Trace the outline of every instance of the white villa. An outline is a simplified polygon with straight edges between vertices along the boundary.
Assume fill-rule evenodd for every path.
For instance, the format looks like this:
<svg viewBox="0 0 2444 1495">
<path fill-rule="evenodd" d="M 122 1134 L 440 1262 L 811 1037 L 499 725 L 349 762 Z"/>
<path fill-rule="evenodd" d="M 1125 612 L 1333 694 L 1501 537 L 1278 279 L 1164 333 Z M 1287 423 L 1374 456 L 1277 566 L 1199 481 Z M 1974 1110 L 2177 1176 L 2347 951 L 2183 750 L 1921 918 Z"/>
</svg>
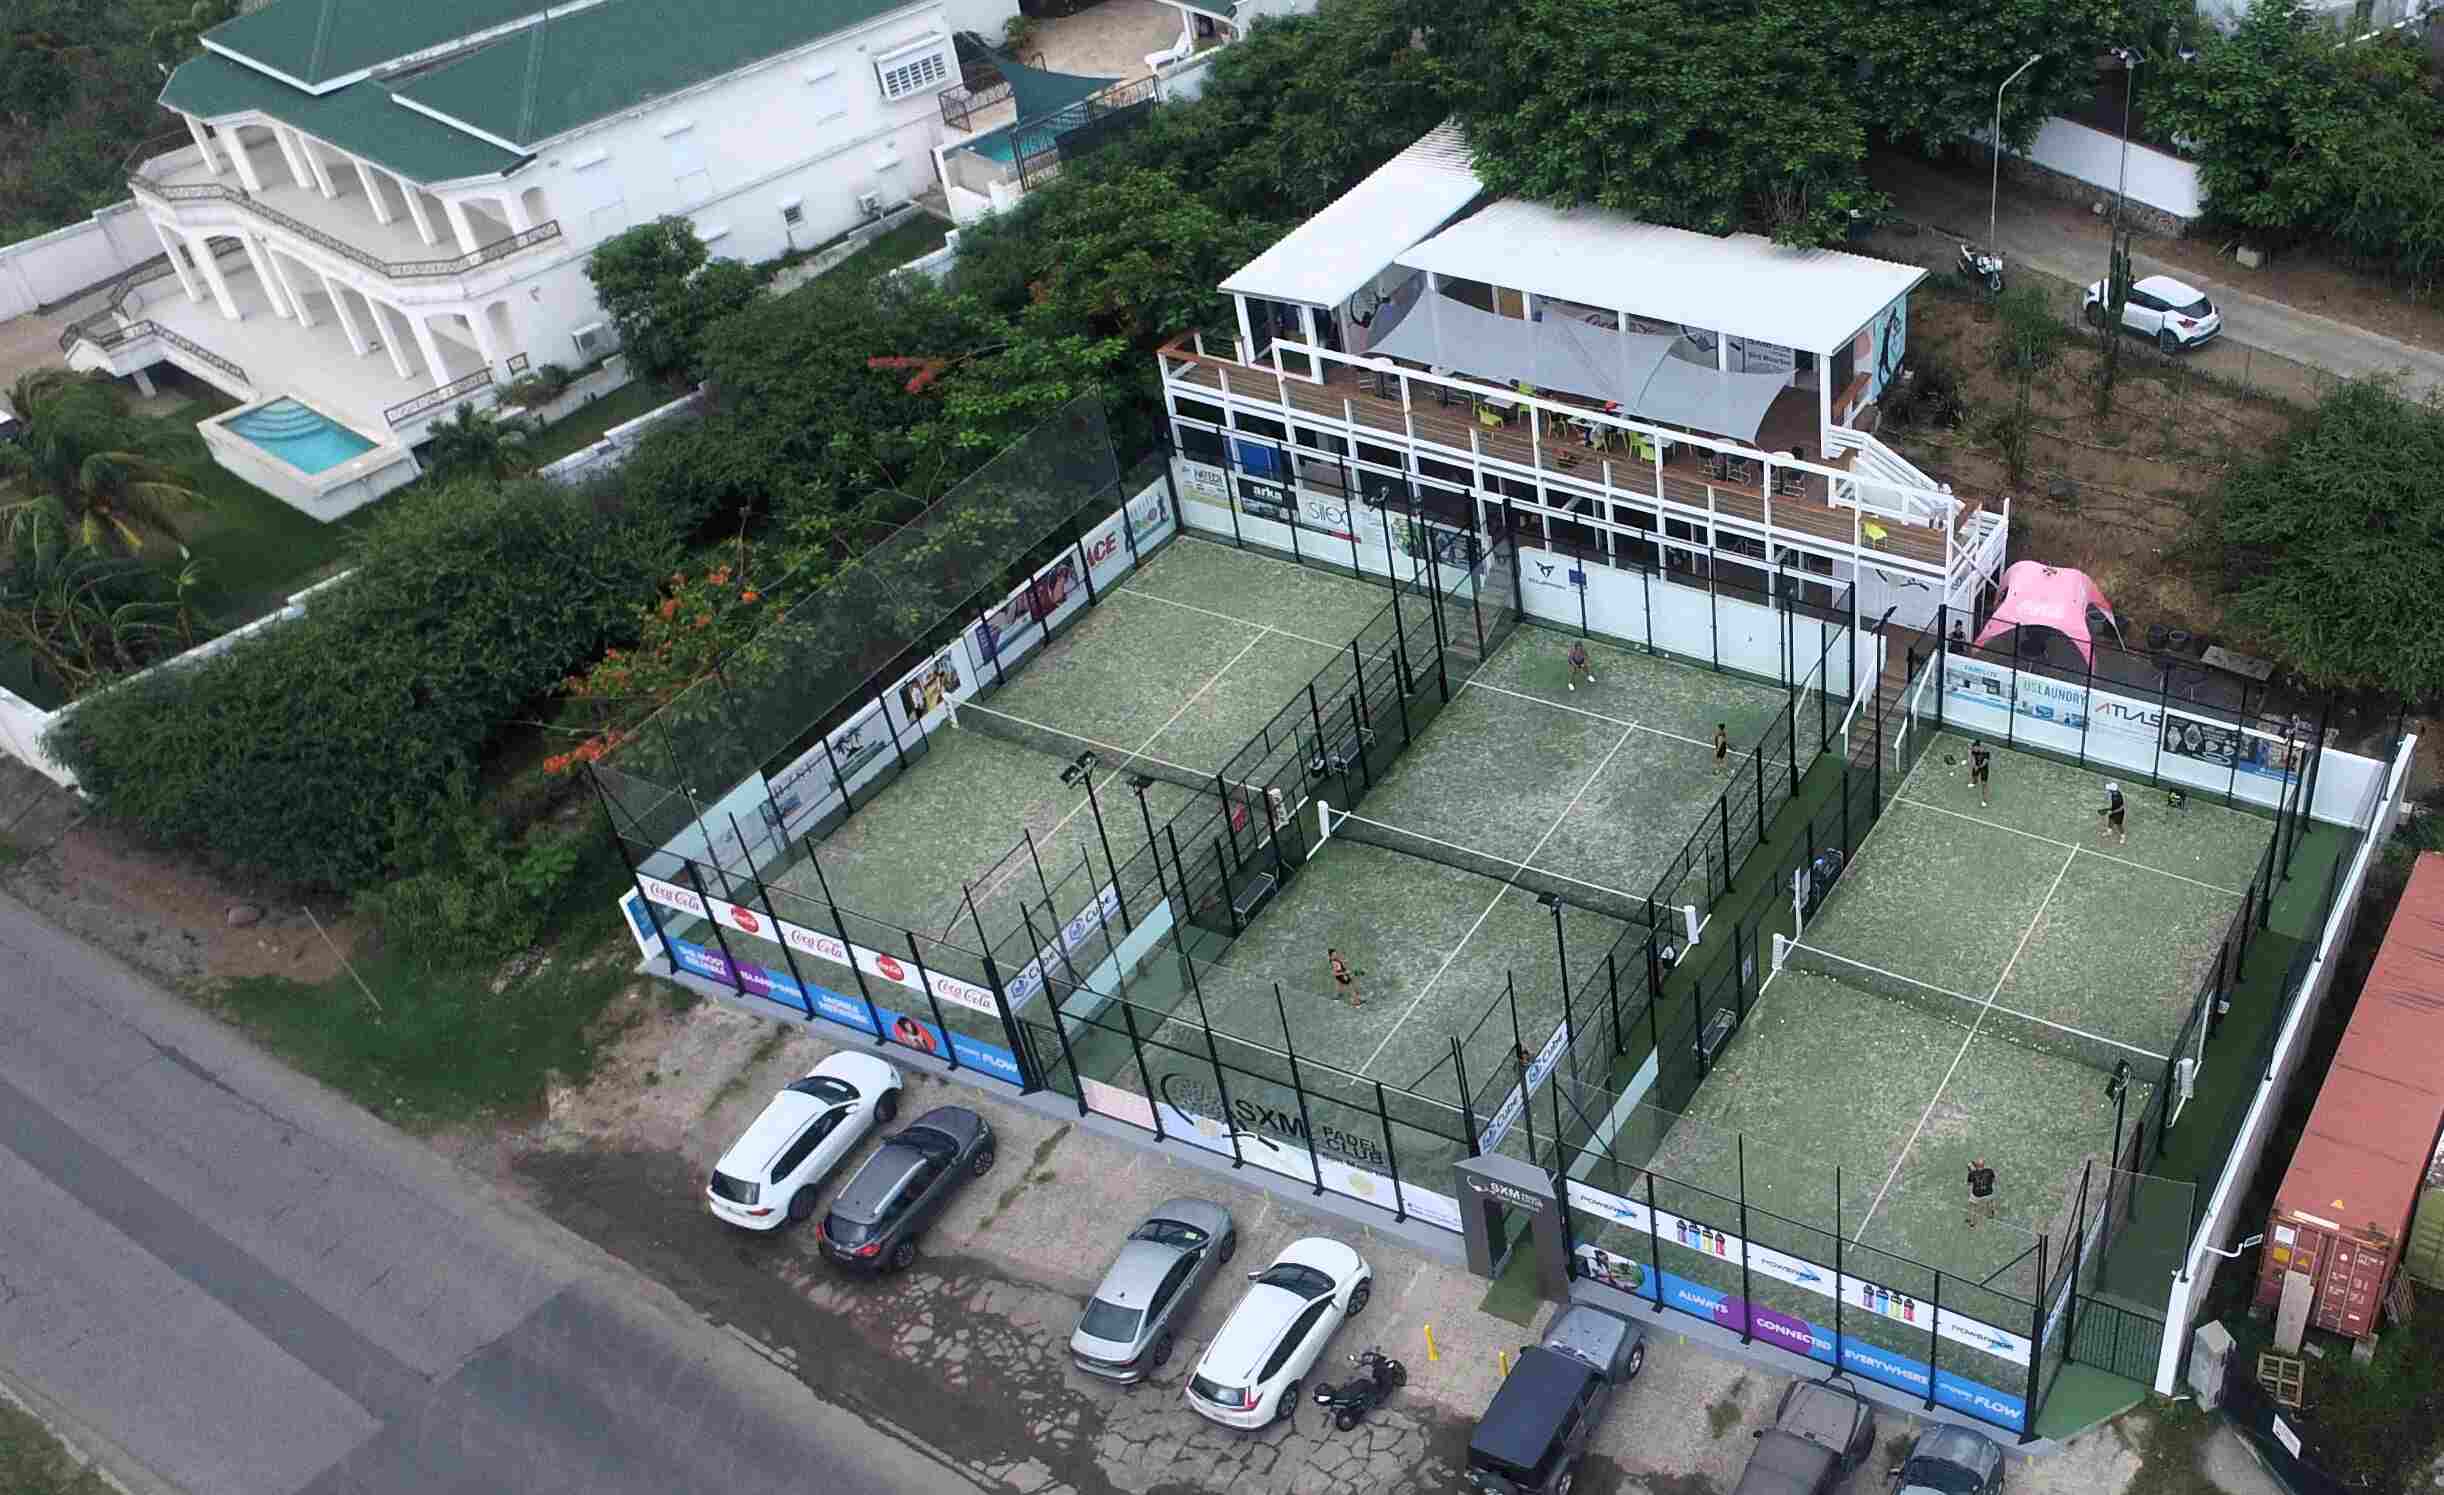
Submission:
<svg viewBox="0 0 2444 1495">
<path fill-rule="evenodd" d="M 204 35 L 203 54 L 174 71 L 160 99 L 185 125 L 179 146 L 131 163 L 131 185 L 176 275 L 126 284 L 110 309 L 62 336 L 71 366 L 133 376 L 168 361 L 248 403 L 203 427 L 218 459 L 318 517 L 333 517 L 416 475 L 411 448 L 447 412 L 546 361 L 579 368 L 611 350 L 584 265 L 602 239 L 662 214 L 687 214 L 716 254 L 752 261 L 823 243 L 932 186 L 942 125 L 935 95 L 960 80 L 953 31 L 999 33 L 1016 0 L 580 0 L 547 8 L 538 0 L 278 0 Z"/>
<path fill-rule="evenodd" d="M 1622 567 L 1709 589 L 1717 578 L 1751 591 L 1853 583 L 1858 617 L 1923 626 L 1943 601 L 1966 606 L 2003 567 L 2009 510 L 1957 496 L 1874 437 L 1880 395 L 1903 372 L 1909 294 L 1925 270 L 1839 251 L 1786 249 L 1754 236 L 1713 237 L 1592 212 L 1488 198 L 1454 125 L 1425 137 L 1222 283 L 1236 304 L 1236 336 L 1179 338 L 1157 354 L 1185 495 L 1248 538 L 1297 545 L 1300 527 L 1347 538 L 1395 498 L 1449 527 L 1567 557 L 1573 579 Z"/>
</svg>

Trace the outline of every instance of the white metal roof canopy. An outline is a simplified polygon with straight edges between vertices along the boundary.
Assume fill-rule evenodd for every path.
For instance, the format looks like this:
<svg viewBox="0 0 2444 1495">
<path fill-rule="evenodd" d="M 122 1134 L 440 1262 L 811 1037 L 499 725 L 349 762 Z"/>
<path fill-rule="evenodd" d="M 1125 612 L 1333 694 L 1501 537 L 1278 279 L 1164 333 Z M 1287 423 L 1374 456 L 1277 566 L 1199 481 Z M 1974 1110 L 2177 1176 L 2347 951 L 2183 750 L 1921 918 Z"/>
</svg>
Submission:
<svg viewBox="0 0 2444 1495">
<path fill-rule="evenodd" d="M 1224 281 L 1220 288 L 1227 293 L 1336 308 L 1374 280 L 1402 252 L 1429 235 L 1476 199 L 1483 191 L 1457 125 L 1447 123 L 1424 136 Z"/>
<path fill-rule="evenodd" d="M 1755 235 L 1713 236 L 1645 223 L 1592 209 L 1561 210 L 1521 200 L 1502 200 L 1397 255 L 1398 265 L 1624 312 L 1633 317 L 1674 323 L 1829 355 L 1926 275 L 1924 269 L 1834 250 L 1787 248 Z"/>
</svg>

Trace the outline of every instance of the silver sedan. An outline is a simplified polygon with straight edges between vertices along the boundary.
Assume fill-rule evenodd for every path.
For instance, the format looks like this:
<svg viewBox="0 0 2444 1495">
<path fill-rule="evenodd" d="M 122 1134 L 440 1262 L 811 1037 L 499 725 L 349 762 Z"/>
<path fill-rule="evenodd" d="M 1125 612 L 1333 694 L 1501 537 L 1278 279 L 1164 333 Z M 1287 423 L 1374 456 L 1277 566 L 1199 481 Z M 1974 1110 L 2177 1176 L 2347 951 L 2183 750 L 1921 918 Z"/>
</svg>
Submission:
<svg viewBox="0 0 2444 1495">
<path fill-rule="evenodd" d="M 1191 1317 L 1196 1301 L 1218 1268 L 1236 1253 L 1237 1239 L 1232 1218 L 1223 1205 L 1182 1197 L 1161 1203 L 1127 1238 L 1084 1311 L 1069 1346 L 1075 1364 L 1089 1374 L 1130 1385 L 1141 1380 L 1170 1359 L 1179 1328 Z"/>
</svg>

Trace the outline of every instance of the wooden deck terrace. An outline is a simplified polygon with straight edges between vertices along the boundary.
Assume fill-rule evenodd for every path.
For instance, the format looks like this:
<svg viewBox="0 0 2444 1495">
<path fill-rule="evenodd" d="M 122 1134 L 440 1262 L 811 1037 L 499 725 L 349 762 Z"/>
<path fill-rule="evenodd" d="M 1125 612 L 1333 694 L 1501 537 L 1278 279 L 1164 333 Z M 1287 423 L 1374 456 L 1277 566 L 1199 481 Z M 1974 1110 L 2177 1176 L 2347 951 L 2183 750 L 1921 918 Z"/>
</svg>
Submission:
<svg viewBox="0 0 2444 1495">
<path fill-rule="evenodd" d="M 1608 450 L 1591 449 L 1575 429 L 1547 424 L 1539 440 L 1531 437 L 1524 414 L 1500 428 L 1482 426 L 1462 396 L 1441 405 L 1421 373 L 1408 405 L 1366 391 L 1353 368 L 1329 361 L 1323 385 L 1198 353 L 1179 343 L 1159 350 L 1167 382 L 1222 393 L 1225 374 L 1232 397 L 1263 402 L 1437 450 L 1427 455 L 1454 465 L 1469 466 L 1476 455 L 1571 485 L 1563 491 L 1569 498 L 1600 498 L 1606 485 L 1620 498 L 1664 499 L 1689 509 L 1822 540 L 1848 551 L 1854 544 L 1916 564 L 1912 567 L 1944 576 L 1950 560 L 1944 528 L 1868 515 L 1885 534 L 1881 542 L 1865 535 L 1851 506 L 1831 503 L 1827 478 L 1810 472 L 1782 480 L 1769 502 L 1760 485 L 1715 479 L 1698 449 L 1682 444 L 1662 463 L 1660 496 L 1655 465 L 1616 441 Z M 1814 391 L 1792 389 L 1778 397 L 1767 412 L 1756 446 L 1769 453 L 1805 446 L 1816 465 L 1847 470 L 1853 455 L 1817 453 L 1819 412 Z M 1954 527 L 1965 542 L 1978 505 L 1964 505 Z M 1542 398 L 1594 410 L 1590 403 L 1549 392 Z"/>
</svg>

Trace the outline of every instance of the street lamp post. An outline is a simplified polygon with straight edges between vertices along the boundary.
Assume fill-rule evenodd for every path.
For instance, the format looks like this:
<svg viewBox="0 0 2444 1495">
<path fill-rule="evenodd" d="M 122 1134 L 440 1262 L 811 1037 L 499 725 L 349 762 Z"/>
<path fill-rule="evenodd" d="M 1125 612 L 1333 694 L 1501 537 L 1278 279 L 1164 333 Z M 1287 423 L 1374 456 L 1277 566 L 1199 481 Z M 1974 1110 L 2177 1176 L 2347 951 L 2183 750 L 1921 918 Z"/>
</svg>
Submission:
<svg viewBox="0 0 2444 1495">
<path fill-rule="evenodd" d="M 2042 53 L 2031 55 L 1998 86 L 1990 146 L 1991 153 L 1989 234 L 1985 247 L 1989 254 L 1999 253 L 1996 237 L 1997 227 L 1997 206 L 1999 198 L 1999 163 L 2003 142 L 2000 130 L 2000 118 L 2004 93 L 2008 86 L 2044 57 Z"/>
<path fill-rule="evenodd" d="M 2113 227 L 2114 238 L 2118 245 L 2126 193 L 2129 132 L 2136 71 L 2143 60 L 2142 55 L 2133 49 L 2116 47 L 2113 54 L 2122 62 L 2124 73 L 2124 114 L 2122 126 L 2120 160 Z"/>
</svg>

